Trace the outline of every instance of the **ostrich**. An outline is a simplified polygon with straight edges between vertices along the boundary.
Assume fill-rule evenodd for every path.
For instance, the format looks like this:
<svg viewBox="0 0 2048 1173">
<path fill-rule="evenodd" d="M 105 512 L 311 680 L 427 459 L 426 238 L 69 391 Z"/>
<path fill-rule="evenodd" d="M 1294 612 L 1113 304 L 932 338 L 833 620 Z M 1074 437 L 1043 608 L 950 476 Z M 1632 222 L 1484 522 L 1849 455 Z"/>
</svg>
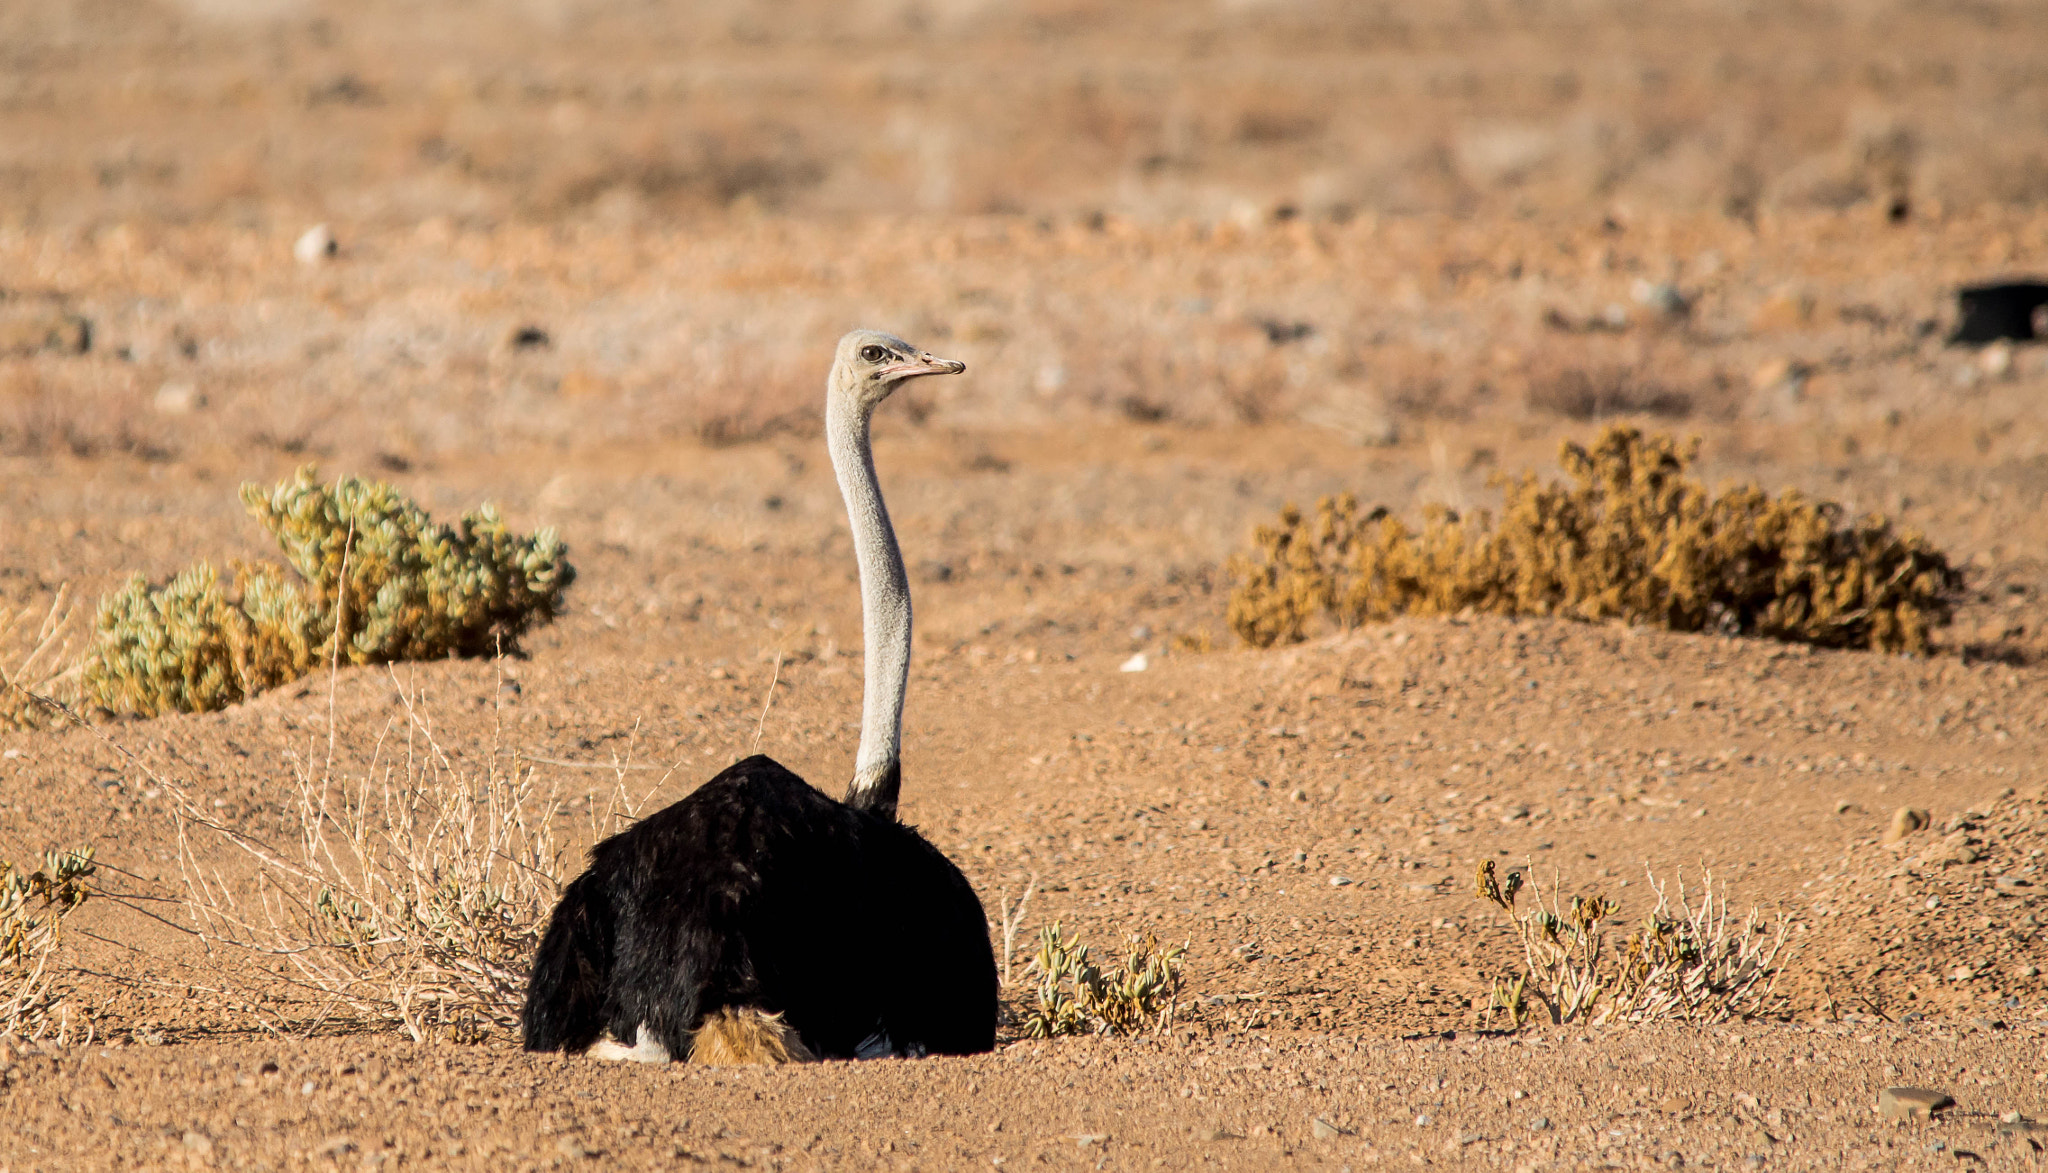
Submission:
<svg viewBox="0 0 2048 1173">
<path fill-rule="evenodd" d="M 962 372 L 964 363 L 936 358 L 887 333 L 857 329 L 840 339 L 826 392 L 828 449 L 852 526 L 861 590 L 866 659 L 861 736 L 852 781 L 843 801 L 835 801 L 765 755 L 740 760 L 688 796 L 593 847 L 588 869 L 564 889 L 536 957 L 523 1014 L 525 1049 L 648 1061 L 749 1062 L 981 1052 L 992 1049 L 997 1015 L 997 976 L 984 912 L 965 876 L 935 846 L 896 818 L 900 778 L 901 719 L 911 651 L 911 607 L 905 568 L 877 482 L 870 440 L 870 415 L 898 386 L 914 378 Z"/>
</svg>

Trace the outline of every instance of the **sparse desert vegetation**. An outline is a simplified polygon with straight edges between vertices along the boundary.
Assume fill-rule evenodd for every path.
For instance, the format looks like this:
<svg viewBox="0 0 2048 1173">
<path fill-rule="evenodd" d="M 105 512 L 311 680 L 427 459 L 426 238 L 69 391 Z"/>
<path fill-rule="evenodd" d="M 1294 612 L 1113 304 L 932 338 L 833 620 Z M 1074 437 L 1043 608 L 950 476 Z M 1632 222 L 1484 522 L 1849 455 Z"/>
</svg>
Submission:
<svg viewBox="0 0 2048 1173">
<path fill-rule="evenodd" d="M 1650 623 L 1676 630 L 1762 636 L 1830 646 L 1924 653 L 1932 630 L 1948 622 L 1965 581 L 1945 553 L 1881 517 L 1844 518 L 1842 506 L 1793 492 L 1774 496 L 1750 484 L 1715 494 L 1686 474 L 1698 447 L 1614 425 L 1588 446 L 1566 441 L 1558 459 L 1572 483 L 1542 484 L 1533 472 L 1495 480 L 1505 493 L 1500 518 L 1483 511 L 1470 519 L 1432 503 L 1418 531 L 1379 508 L 1367 513 L 1351 494 L 1322 498 L 1312 518 L 1289 504 L 1277 524 L 1259 526 L 1255 554 L 1232 563 L 1238 581 L 1228 603 L 1228 621 L 1244 641 L 1257 647 L 1306 639 L 1323 613 L 1347 627 L 1406 614 L 1442 616 L 1470 612 Z"/>
<path fill-rule="evenodd" d="M 285 1032 L 398 1029 L 415 1041 L 474 1042 L 515 1037 L 530 962 L 569 866 L 556 818 L 563 813 L 560 791 L 496 740 L 460 761 L 438 740 L 423 697 L 395 682 L 403 714 L 379 732 L 360 773 L 342 775 L 316 745 L 295 756 L 283 799 L 284 833 L 272 838 L 228 823 L 188 783 L 163 778 L 176 828 L 183 918 L 208 948 L 203 984 L 243 1028 Z M 224 876 L 216 859 L 225 847 L 254 867 L 253 894 L 239 878 Z"/>
<path fill-rule="evenodd" d="M 1664 882 L 1649 874 L 1655 903 L 1624 936 L 1617 926 L 1623 909 L 1614 900 L 1599 894 L 1562 897 L 1562 882 L 1554 877 L 1548 888 L 1527 870 L 1500 876 L 1491 859 L 1480 861 L 1475 879 L 1476 895 L 1505 914 L 1522 949 L 1522 967 L 1493 983 L 1483 1016 L 1487 1022 L 1501 1012 L 1515 1029 L 1524 1026 L 1538 1007 L 1553 1025 L 1671 1020 L 1708 1024 L 1763 1016 L 1784 1008 L 1773 995 L 1791 929 L 1785 916 L 1768 917 L 1756 909 L 1734 918 L 1710 872 L 1688 893 L 1682 873 Z M 1518 902 L 1525 886 L 1530 894 L 1526 910 Z"/>
<path fill-rule="evenodd" d="M 309 465 L 267 493 L 252 483 L 241 494 L 251 513 L 275 539 L 296 577 L 272 563 L 239 563 L 230 585 L 205 561 L 154 587 L 139 573 L 101 601 L 82 677 L 83 694 L 101 710 L 145 716 L 216 710 L 295 680 L 324 663 L 377 664 L 516 651 L 521 635 L 561 613 L 563 592 L 575 579 L 563 545 L 550 530 L 526 538 L 510 532 L 489 505 L 463 517 L 457 529 L 439 525 L 389 484 L 345 476 L 324 485 Z"/>
<path fill-rule="evenodd" d="M 90 898 L 89 880 L 95 872 L 92 847 L 47 853 L 39 867 L 27 869 L 10 862 L 0 862 L 0 1037 L 24 1037 L 33 1041 L 52 1033 L 67 1042 L 73 1033 L 89 1039 L 95 1024 L 82 1006 L 74 1023 L 67 997 L 76 980 L 69 959 L 59 956 L 65 944 L 65 922 Z"/>
</svg>

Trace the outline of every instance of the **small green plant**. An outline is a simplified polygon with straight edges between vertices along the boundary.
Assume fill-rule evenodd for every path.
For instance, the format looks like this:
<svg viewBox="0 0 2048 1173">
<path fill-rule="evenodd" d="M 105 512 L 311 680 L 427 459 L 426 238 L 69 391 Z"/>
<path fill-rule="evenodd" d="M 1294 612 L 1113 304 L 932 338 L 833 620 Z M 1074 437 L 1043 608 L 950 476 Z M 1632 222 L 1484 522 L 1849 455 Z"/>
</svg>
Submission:
<svg viewBox="0 0 2048 1173">
<path fill-rule="evenodd" d="M 1654 874 L 1648 878 L 1658 902 L 1618 947 L 1610 947 L 1609 933 L 1620 907 L 1604 895 L 1576 896 L 1565 906 L 1554 882 L 1549 893 L 1517 871 L 1500 880 L 1491 859 L 1476 867 L 1476 896 L 1506 913 L 1522 947 L 1522 963 L 1514 972 L 1494 980 L 1482 1017 L 1490 1023 L 1496 1014 L 1505 1014 L 1513 1029 L 1520 1029 L 1533 1015 L 1532 997 L 1554 1023 L 1673 1020 L 1713 1023 L 1768 1014 L 1775 1006 L 1773 989 L 1790 926 L 1782 917 L 1770 924 L 1756 909 L 1736 923 L 1709 875 L 1697 904 L 1690 901 L 1680 876 L 1675 901 Z M 1525 885 L 1535 893 L 1528 908 L 1520 907 L 1517 899 Z"/>
<path fill-rule="evenodd" d="M 1079 1034 L 1132 1035 L 1147 1029 L 1163 1030 L 1171 1026 L 1181 984 L 1180 965 L 1188 946 L 1163 947 L 1154 935 L 1130 939 L 1122 964 L 1105 974 L 1090 961 L 1088 945 L 1066 939 L 1061 924 L 1055 923 L 1042 931 L 1039 952 L 1028 967 L 1037 974 L 1036 1005 L 1022 1021 L 1026 1036 L 1040 1038 Z"/>
<path fill-rule="evenodd" d="M 561 614 L 563 593 L 575 578 L 564 547 L 549 529 L 528 537 L 512 534 L 489 506 L 465 515 L 456 528 L 441 526 L 389 484 L 348 477 L 323 485 L 310 465 L 269 491 L 245 484 L 244 504 L 278 542 L 291 571 L 269 564 L 236 564 L 231 584 L 203 561 L 156 587 L 139 575 L 101 601 L 83 681 L 86 698 L 104 709 L 143 715 L 216 710 L 300 677 L 332 659 L 362 664 L 484 655 L 515 648 L 526 631 Z"/>
<path fill-rule="evenodd" d="M 1323 613 L 1350 627 L 1403 614 L 1438 615 L 1466 611 L 1650 623 L 1682 631 L 1718 630 L 1828 646 L 1923 652 L 1931 630 L 1949 621 L 1963 586 L 1963 575 L 1936 547 L 1874 515 L 1845 522 L 1841 506 L 1790 492 L 1774 497 L 1751 485 L 1713 495 L 1685 472 L 1696 457 L 1697 442 L 1681 447 L 1675 439 L 1615 425 L 1605 430 L 1590 448 L 1567 442 L 1559 458 L 1573 484 L 1540 484 L 1534 474 L 1496 481 L 1506 492 L 1500 521 L 1485 513 L 1466 518 L 1437 506 L 1428 511 L 1422 528 L 1414 531 L 1381 508 L 1364 513 L 1351 495 L 1321 499 L 1312 517 L 1289 505 L 1277 526 L 1258 527 L 1252 556 L 1234 558 L 1227 620 L 1246 642 L 1260 647 L 1303 640 Z"/>
<path fill-rule="evenodd" d="M 64 941 L 64 921 L 89 899 L 86 882 L 95 872 L 92 847 L 82 847 L 68 851 L 47 853 L 40 868 L 26 873 L 10 862 L 0 862 L 0 1034 L 39 1038 L 64 1017 L 66 997 L 50 970 L 50 961 Z"/>
</svg>

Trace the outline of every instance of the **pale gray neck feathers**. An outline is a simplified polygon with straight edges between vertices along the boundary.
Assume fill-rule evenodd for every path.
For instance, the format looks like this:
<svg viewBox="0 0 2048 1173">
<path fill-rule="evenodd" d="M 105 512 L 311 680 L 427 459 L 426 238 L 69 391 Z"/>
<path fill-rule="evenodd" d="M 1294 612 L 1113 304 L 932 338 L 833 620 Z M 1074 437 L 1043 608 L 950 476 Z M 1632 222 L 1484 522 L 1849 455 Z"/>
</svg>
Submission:
<svg viewBox="0 0 2048 1173">
<path fill-rule="evenodd" d="M 873 462 L 869 414 L 850 395 L 828 394 L 826 417 L 828 449 L 848 513 L 859 570 L 865 652 L 861 734 L 853 778 L 845 801 L 850 805 L 894 817 L 900 785 L 901 726 L 912 644 L 912 611 L 905 567 L 883 500 Z"/>
</svg>

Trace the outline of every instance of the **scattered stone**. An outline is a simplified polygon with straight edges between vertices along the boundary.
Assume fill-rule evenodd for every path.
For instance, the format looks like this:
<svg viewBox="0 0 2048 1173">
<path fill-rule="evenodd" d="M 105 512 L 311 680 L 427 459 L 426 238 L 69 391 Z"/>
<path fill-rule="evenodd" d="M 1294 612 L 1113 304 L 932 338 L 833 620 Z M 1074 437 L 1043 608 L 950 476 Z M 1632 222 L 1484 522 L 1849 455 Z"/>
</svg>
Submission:
<svg viewBox="0 0 2048 1173">
<path fill-rule="evenodd" d="M 152 407 L 160 415 L 188 415 L 204 405 L 205 400 L 195 385 L 189 382 L 173 381 L 162 384 L 153 396 Z"/>
<path fill-rule="evenodd" d="M 2040 972 L 2039 967 L 2030 963 L 2019 968 L 2018 975 L 2024 978 L 2032 978 L 2038 976 Z"/>
<path fill-rule="evenodd" d="M 2022 1119 L 2002 1120 L 1997 1129 L 1998 1134 L 2006 1135 L 2048 1134 L 2048 1123 L 2035 1122 Z"/>
<path fill-rule="evenodd" d="M 1928 811 L 1907 807 L 1901 807 L 1896 810 L 1881 841 L 1887 845 L 1899 842 L 1909 835 L 1927 827 L 1932 819 Z"/>
<path fill-rule="evenodd" d="M 595 1150 L 588 1149 L 579 1138 L 568 1136 L 558 1138 L 556 1146 L 559 1153 L 565 1158 L 572 1160 L 576 1160 L 599 1155 Z"/>
<path fill-rule="evenodd" d="M 545 349 L 551 345 L 551 337 L 544 328 L 530 324 L 517 327 L 508 338 L 508 343 L 512 349 Z"/>
<path fill-rule="evenodd" d="M 1191 820 L 1188 825 L 1190 830 L 1195 831 L 1203 831 L 1208 829 L 1208 822 L 1203 818 L 1198 817 Z"/>
<path fill-rule="evenodd" d="M 1956 830 L 1922 853 L 1921 860 L 1924 865 L 1945 867 L 1977 862 L 1982 856 L 1983 852 L 1967 830 Z"/>
<path fill-rule="evenodd" d="M 1078 1147 L 1088 1147 L 1106 1142 L 1110 1137 L 1106 1134 L 1080 1134 L 1074 1137 Z"/>
<path fill-rule="evenodd" d="M 1932 1119 L 1935 1114 L 1954 1105 L 1954 1100 L 1947 1094 L 1935 1089 L 1901 1086 L 1885 1088 L 1878 1097 L 1878 1108 L 1882 1117 L 1893 1120 L 1924 1121 Z"/>
<path fill-rule="evenodd" d="M 1975 976 L 1975 972 L 1971 967 L 1961 966 L 1952 970 L 1948 976 L 1951 981 L 1960 983 L 1970 980 Z"/>
<path fill-rule="evenodd" d="M 300 263 L 306 265 L 317 265 L 336 255 L 338 248 L 338 243 L 329 226 L 323 223 L 307 229 L 293 244 L 293 254 Z"/>
<path fill-rule="evenodd" d="M 1341 887 L 1350 885 L 1353 881 L 1349 877 L 1341 875 L 1334 875 L 1328 878 L 1330 887 Z"/>
<path fill-rule="evenodd" d="M 1686 317 L 1692 308 L 1692 303 L 1677 287 L 1669 283 L 1653 282 L 1639 277 L 1632 283 L 1631 296 L 1639 304 L 1667 318 L 1677 319 Z"/>
<path fill-rule="evenodd" d="M 1120 665 L 1120 671 L 1127 673 L 1141 672 L 1146 671 L 1149 665 L 1149 660 L 1145 653 L 1140 652 L 1132 656 Z"/>
<path fill-rule="evenodd" d="M 1551 1128 L 1551 1123 L 1547 1117 L 1539 1116 L 1530 1121 L 1529 1125 L 1530 1131 L 1545 1131 Z"/>
<path fill-rule="evenodd" d="M 1290 794 L 1290 800 L 1297 802 L 1308 802 L 1308 796 L 1305 790 L 1301 788 L 1296 788 Z"/>
<path fill-rule="evenodd" d="M 1414 1123 L 1418 1126 L 1427 1127 L 1433 1123 L 1432 1118 L 1426 1114 L 1420 1114 L 1415 1117 Z"/>
<path fill-rule="evenodd" d="M 1777 332 L 1804 328 L 1812 318 L 1815 301 L 1809 296 L 1781 291 L 1767 298 L 1752 315 L 1750 324 L 1752 329 L 1759 332 Z"/>
<path fill-rule="evenodd" d="M 1854 809 L 1854 805 L 1850 800 L 1843 799 L 1836 802 L 1834 810 L 1836 814 L 1844 814 Z"/>
<path fill-rule="evenodd" d="M 182 1137 L 182 1145 L 196 1155 L 202 1157 L 211 1157 L 215 1145 L 211 1138 L 195 1130 L 187 1130 Z"/>
<path fill-rule="evenodd" d="M 0 290 L 0 357 L 28 357 L 39 353 L 82 354 L 91 350 L 92 326 L 90 320 L 72 311 L 62 297 L 10 295 Z"/>
<path fill-rule="evenodd" d="M 1985 348 L 1979 356 L 1979 367 L 1985 376 L 1992 379 L 2002 379 L 2012 374 L 2014 353 L 2012 345 L 2008 342 L 2001 341 Z"/>
<path fill-rule="evenodd" d="M 1329 1140 L 1353 1134 L 1349 1131 L 1321 1117 L 1317 1117 L 1312 1120 L 1312 1131 L 1315 1138 L 1321 1140 Z"/>
</svg>

